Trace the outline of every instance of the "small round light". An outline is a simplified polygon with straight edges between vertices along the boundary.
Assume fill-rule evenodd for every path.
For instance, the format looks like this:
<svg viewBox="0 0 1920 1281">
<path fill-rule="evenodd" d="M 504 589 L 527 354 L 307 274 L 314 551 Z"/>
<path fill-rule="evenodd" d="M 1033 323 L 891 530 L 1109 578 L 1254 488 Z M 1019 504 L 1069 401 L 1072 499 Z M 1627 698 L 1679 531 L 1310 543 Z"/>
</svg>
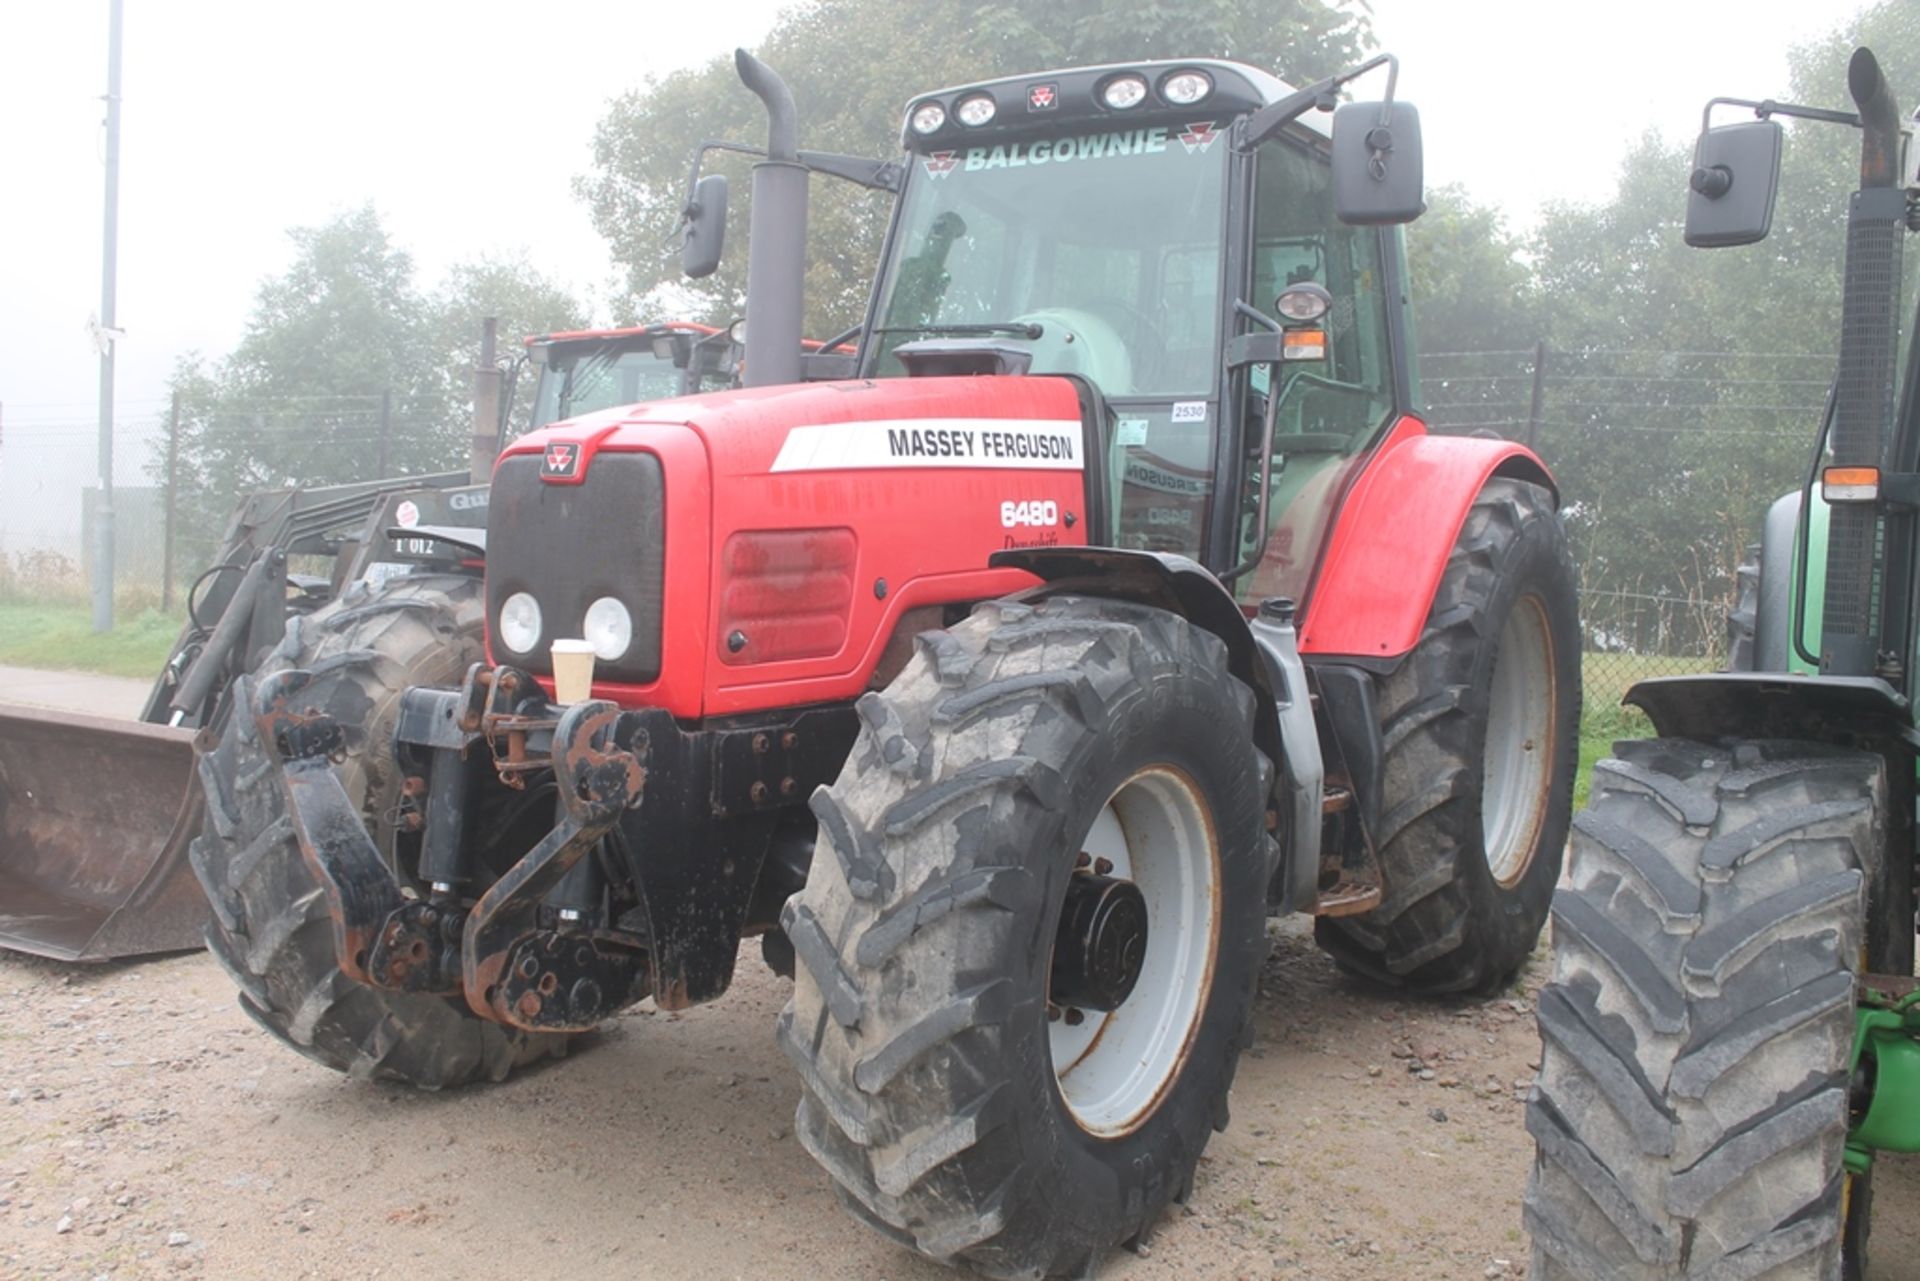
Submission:
<svg viewBox="0 0 1920 1281">
<path fill-rule="evenodd" d="M 729 324 L 726 331 L 729 342 L 737 346 L 745 346 L 746 326 L 744 319 L 736 319 Z"/>
<path fill-rule="evenodd" d="M 587 609 L 583 625 L 583 637 L 592 645 L 597 658 L 611 662 L 623 656 L 631 645 L 633 632 L 631 615 L 623 603 L 613 596 L 597 598 Z"/>
<path fill-rule="evenodd" d="M 993 119 L 997 109 L 995 101 L 989 94 L 976 94 L 963 99 L 956 106 L 955 113 L 961 123 L 969 127 L 981 127 Z"/>
<path fill-rule="evenodd" d="M 1188 70 L 1174 73 L 1162 84 L 1161 91 L 1169 102 L 1179 106 L 1192 105 L 1201 101 L 1209 95 L 1214 85 L 1209 75 L 1197 70 Z"/>
<path fill-rule="evenodd" d="M 1329 311 L 1332 303 L 1331 294 L 1323 287 L 1313 282 L 1299 282 L 1288 287 L 1276 299 L 1275 307 L 1280 315 L 1291 321 L 1300 322 L 1311 322 L 1321 318 Z"/>
<path fill-rule="evenodd" d="M 503 602 L 499 622 L 499 638 L 507 649 L 519 654 L 533 654 L 538 643 L 543 629 L 542 612 L 536 599 L 530 593 L 518 592 L 511 595 Z"/>
<path fill-rule="evenodd" d="M 910 116 L 910 126 L 915 133 L 922 135 L 929 135 L 940 129 L 946 123 L 946 112 L 938 102 L 928 102 L 915 109 Z"/>
<path fill-rule="evenodd" d="M 1138 75 L 1122 75 L 1108 82 L 1102 91 L 1102 98 L 1108 108 L 1115 110 L 1126 110 L 1139 105 L 1146 100 L 1148 90 L 1146 81 Z"/>
</svg>

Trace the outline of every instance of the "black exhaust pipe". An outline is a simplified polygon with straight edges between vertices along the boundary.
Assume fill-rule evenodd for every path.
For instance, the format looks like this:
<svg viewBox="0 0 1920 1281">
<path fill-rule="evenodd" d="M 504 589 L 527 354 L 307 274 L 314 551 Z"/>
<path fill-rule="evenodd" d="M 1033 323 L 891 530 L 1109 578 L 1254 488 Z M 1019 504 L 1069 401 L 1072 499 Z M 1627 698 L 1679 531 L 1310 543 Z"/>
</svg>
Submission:
<svg viewBox="0 0 1920 1281">
<path fill-rule="evenodd" d="M 798 161 L 796 110 L 790 89 L 771 68 L 742 49 L 736 49 L 736 68 L 744 84 L 765 102 L 769 118 L 768 158 L 753 166 L 743 382 L 750 387 L 800 382 L 807 205 L 807 171 Z"/>
<path fill-rule="evenodd" d="M 1860 47 L 1849 62 L 1848 83 L 1862 122 L 1861 187 L 1851 198 L 1847 236 L 1841 336 L 1831 442 L 1834 465 L 1884 467 L 1894 413 L 1899 296 L 1907 198 L 1898 185 L 1900 138 L 1897 106 L 1875 57 Z M 1875 616 L 1874 571 L 1881 513 L 1868 503 L 1839 503 L 1831 508 L 1820 669 L 1828 675 L 1869 676 L 1878 673 L 1883 619 Z"/>
<path fill-rule="evenodd" d="M 1861 189 L 1897 186 L 1901 143 L 1899 113 L 1889 86 L 1875 57 L 1868 48 L 1857 48 L 1849 62 L 1848 85 L 1861 120 L 1863 133 L 1861 167 Z"/>
</svg>

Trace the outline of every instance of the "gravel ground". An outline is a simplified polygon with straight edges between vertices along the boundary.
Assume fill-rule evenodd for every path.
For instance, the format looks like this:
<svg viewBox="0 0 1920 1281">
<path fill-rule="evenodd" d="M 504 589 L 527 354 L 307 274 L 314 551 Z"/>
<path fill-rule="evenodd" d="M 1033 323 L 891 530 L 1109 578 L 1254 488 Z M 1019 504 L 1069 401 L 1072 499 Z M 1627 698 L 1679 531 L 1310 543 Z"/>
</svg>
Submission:
<svg viewBox="0 0 1920 1281">
<path fill-rule="evenodd" d="M 0 1276 L 347 1277 L 405 1272 L 416 1277 L 480 1274 L 923 1278 L 955 1275 L 912 1258 L 848 1220 L 789 1131 L 797 1091 L 769 1033 L 786 985 L 743 954 L 739 983 L 723 1002 L 677 1016 L 644 1009 L 621 1018 L 572 1057 L 499 1086 L 439 1096 L 347 1081 L 286 1051 L 239 1012 L 227 979 L 206 955 L 83 968 L 0 954 L 0 1005 L 14 1014 L 0 1037 Z M 1257 1019 L 1259 1041 L 1239 1074 L 1233 1126 L 1208 1148 L 1190 1211 L 1174 1210 L 1145 1257 L 1117 1253 L 1102 1276 L 1397 1278 L 1523 1276 L 1525 1252 L 1517 1206 L 1530 1154 L 1516 1097 L 1538 1049 L 1525 999 L 1440 1005 L 1398 1001 L 1340 977 L 1301 932 L 1287 931 L 1269 963 Z"/>
</svg>

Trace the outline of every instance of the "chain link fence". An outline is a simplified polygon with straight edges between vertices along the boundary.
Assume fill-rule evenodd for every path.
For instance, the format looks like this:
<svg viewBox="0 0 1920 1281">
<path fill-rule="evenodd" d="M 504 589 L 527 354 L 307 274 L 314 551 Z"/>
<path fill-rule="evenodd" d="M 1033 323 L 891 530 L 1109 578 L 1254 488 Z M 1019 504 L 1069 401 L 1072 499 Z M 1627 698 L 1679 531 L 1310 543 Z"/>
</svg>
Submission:
<svg viewBox="0 0 1920 1281">
<path fill-rule="evenodd" d="M 1559 351 L 1542 344 L 1522 350 L 1430 353 L 1421 357 L 1422 388 L 1436 431 L 1498 435 L 1532 445 L 1556 472 L 1579 575 L 1588 735 L 1598 738 L 1639 731 L 1645 723 L 1618 708 L 1621 694 L 1640 678 L 1724 669 L 1728 651 L 1727 615 L 1738 601 L 1738 567 L 1749 555 L 1770 502 L 1804 483 L 1833 365 L 1831 354 L 1599 350 Z"/>
<path fill-rule="evenodd" d="M 470 423 L 441 422 L 444 415 L 398 410 L 391 395 L 375 393 L 197 406 L 170 402 L 122 404 L 115 424 L 113 498 L 115 609 L 122 617 L 150 610 L 177 614 L 196 579 L 217 563 L 234 510 L 247 494 L 464 468 Z M 79 607 L 90 599 L 100 502 L 96 420 L 82 406 L 9 409 L 0 420 L 0 602 Z"/>
<path fill-rule="evenodd" d="M 1831 368 L 1831 357 L 1815 353 L 1559 351 L 1542 344 L 1518 350 L 1428 353 L 1421 357 L 1422 393 L 1436 431 L 1498 435 L 1531 444 L 1557 472 L 1579 571 L 1589 719 L 1617 706 L 1620 692 L 1642 677 L 1717 669 L 1727 660 L 1726 616 L 1737 595 L 1736 571 L 1770 501 L 1802 483 Z M 116 442 L 116 588 L 122 610 L 177 609 L 194 578 L 213 563 L 234 506 L 245 493 L 292 484 L 319 485 L 462 466 L 467 425 L 395 405 L 392 396 L 373 394 L 173 409 L 167 402 L 123 405 Z M 0 598 L 86 602 L 97 504 L 94 418 L 85 406 L 21 412 L 9 407 L 0 424 Z"/>
</svg>

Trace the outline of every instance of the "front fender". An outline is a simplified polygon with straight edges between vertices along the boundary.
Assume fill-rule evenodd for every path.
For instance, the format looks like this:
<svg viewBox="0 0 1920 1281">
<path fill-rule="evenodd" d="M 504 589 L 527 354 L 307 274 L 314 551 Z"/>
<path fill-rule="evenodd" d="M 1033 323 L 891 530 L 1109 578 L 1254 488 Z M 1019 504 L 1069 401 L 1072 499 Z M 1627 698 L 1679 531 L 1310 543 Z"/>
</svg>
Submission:
<svg viewBox="0 0 1920 1281">
<path fill-rule="evenodd" d="M 1516 442 L 1475 437 L 1432 436 L 1417 419 L 1403 418 L 1350 488 L 1337 517 L 1302 617 L 1300 647 L 1305 655 L 1345 657 L 1375 663 L 1402 658 L 1418 641 L 1448 559 L 1474 501 L 1489 480 L 1497 476 L 1529 481 L 1559 494 L 1549 471 L 1537 456 Z"/>
</svg>

